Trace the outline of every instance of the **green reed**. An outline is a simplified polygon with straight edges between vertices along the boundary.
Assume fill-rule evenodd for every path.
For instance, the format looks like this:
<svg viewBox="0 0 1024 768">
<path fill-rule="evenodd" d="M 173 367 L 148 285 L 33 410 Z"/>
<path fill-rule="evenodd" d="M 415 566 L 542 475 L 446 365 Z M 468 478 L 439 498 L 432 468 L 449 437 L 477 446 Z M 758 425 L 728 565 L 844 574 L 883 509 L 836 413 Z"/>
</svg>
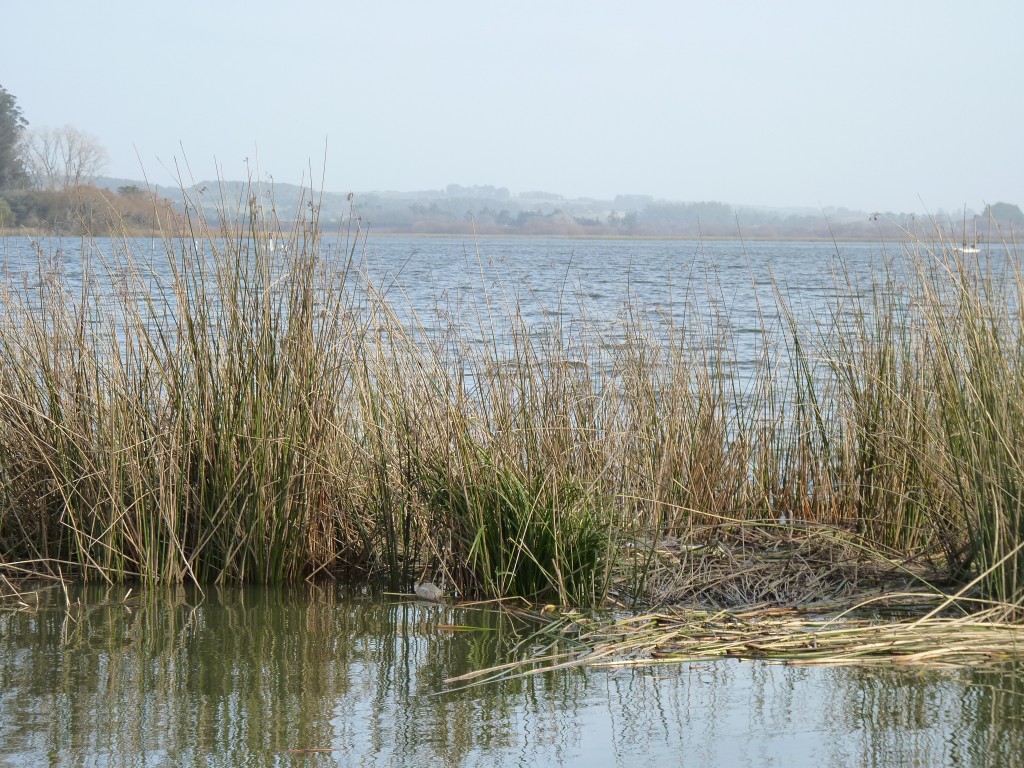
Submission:
<svg viewBox="0 0 1024 768">
<path fill-rule="evenodd" d="M 525 323 L 514 302 L 492 295 L 470 325 L 439 326 L 411 316 L 399 292 L 386 293 L 355 268 L 361 233 L 345 232 L 339 252 L 324 250 L 315 208 L 284 232 L 255 192 L 210 223 L 195 208 L 147 248 L 128 236 L 117 240 L 113 258 L 87 257 L 79 290 L 72 295 L 58 265 L 41 252 L 37 277 L 4 287 L 0 302 L 0 555 L 4 562 L 29 561 L 88 579 L 210 582 L 220 580 L 279 582 L 339 573 L 385 579 L 397 588 L 428 577 L 467 596 L 523 596 L 569 602 L 601 601 L 612 587 L 626 600 L 658 600 L 650 581 L 657 543 L 669 537 L 692 546 L 742 539 L 752 526 L 798 536 L 801 525 L 831 526 L 857 537 L 858 546 L 893 560 L 924 558 L 955 584 L 976 580 L 985 597 L 1017 607 L 1024 601 L 1020 451 L 1024 382 L 1019 312 L 1024 286 L 1018 272 L 995 276 L 940 242 L 915 241 L 861 286 L 840 270 L 833 312 L 810 323 L 779 294 L 762 309 L 762 342 L 747 374 L 735 375 L 736 338 L 714 289 L 685 291 L 686 321 L 657 328 L 632 312 L 618 330 L 598 334 L 579 307 L 579 324 Z"/>
</svg>

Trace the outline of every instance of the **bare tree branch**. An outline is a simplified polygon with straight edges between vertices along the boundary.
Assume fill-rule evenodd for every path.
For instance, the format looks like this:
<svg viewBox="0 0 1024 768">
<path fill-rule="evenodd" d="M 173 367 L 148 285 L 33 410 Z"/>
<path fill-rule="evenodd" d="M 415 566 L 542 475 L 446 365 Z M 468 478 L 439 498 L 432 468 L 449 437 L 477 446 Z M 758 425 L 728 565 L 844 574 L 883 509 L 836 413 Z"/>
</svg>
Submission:
<svg viewBox="0 0 1024 768">
<path fill-rule="evenodd" d="M 45 190 L 65 190 L 79 185 L 92 183 L 102 170 L 107 160 L 107 153 L 98 140 L 70 125 L 55 129 L 38 129 L 30 131 L 25 144 L 25 159 L 33 186 Z"/>
</svg>

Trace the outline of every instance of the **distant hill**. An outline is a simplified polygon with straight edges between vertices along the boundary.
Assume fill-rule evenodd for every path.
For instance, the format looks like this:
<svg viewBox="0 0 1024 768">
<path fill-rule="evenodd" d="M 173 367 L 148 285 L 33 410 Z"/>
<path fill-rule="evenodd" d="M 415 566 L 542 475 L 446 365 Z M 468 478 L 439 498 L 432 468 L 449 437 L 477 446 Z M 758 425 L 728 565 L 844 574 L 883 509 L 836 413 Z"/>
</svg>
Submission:
<svg viewBox="0 0 1024 768">
<path fill-rule="evenodd" d="M 204 181 L 185 188 L 157 185 L 150 190 L 183 212 L 186 206 L 200 208 L 211 218 L 221 211 L 245 211 L 252 195 L 267 214 L 275 214 L 282 225 L 308 213 L 310 205 L 318 206 L 319 222 L 326 230 L 356 219 L 364 230 L 381 233 L 583 236 L 743 237 L 773 239 L 905 239 L 908 231 L 931 237 L 939 227 L 946 236 L 960 240 L 966 222 L 969 236 L 986 229 L 989 220 L 970 211 L 953 217 L 940 212 L 932 219 L 901 212 L 871 212 L 839 208 L 779 208 L 737 205 L 714 201 L 686 202 L 660 200 L 648 195 L 620 195 L 610 199 L 571 199 L 555 193 L 535 191 L 513 194 L 506 187 L 450 185 L 443 189 L 407 192 L 373 191 L 351 195 L 317 190 L 290 184 Z M 1000 203 L 989 206 L 1000 226 L 1014 227 L 1021 210 L 1015 205 Z M 105 177 L 97 180 L 96 186 L 115 191 L 131 186 L 147 187 L 138 180 Z"/>
<path fill-rule="evenodd" d="M 156 185 L 147 185 L 144 181 L 120 178 L 100 177 L 94 183 L 98 188 L 114 191 L 132 186 L 148 189 L 157 196 L 168 200 L 183 213 L 187 201 L 191 206 L 202 208 L 208 215 L 222 209 L 235 209 L 242 210 L 247 207 L 250 194 L 256 194 L 266 210 L 274 209 L 280 221 L 292 221 L 297 218 L 300 208 L 304 208 L 313 198 L 321 207 L 322 217 L 326 216 L 326 221 L 339 220 L 349 208 L 346 194 L 311 192 L 310 189 L 290 184 L 262 184 L 237 181 L 203 181 L 187 187 Z"/>
</svg>

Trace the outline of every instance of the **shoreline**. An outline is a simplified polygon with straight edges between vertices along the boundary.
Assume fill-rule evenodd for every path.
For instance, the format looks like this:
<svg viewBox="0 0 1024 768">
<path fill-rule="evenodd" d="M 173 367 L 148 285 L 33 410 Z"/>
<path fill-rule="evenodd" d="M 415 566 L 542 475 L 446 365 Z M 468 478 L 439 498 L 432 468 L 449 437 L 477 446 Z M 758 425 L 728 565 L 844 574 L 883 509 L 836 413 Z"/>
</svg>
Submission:
<svg viewBox="0 0 1024 768">
<path fill-rule="evenodd" d="M 794 243 L 876 243 L 883 244 L 920 242 L 920 239 L 909 235 L 902 238 L 885 239 L 876 237 L 847 237 L 841 238 L 804 236 L 798 235 L 784 236 L 708 235 L 699 236 L 687 235 L 570 235 L 517 233 L 429 232 L 381 231 L 370 229 L 351 233 L 327 227 L 322 229 L 321 236 L 370 238 L 439 240 L 447 239 L 496 240 L 532 240 L 645 242 L 749 242 Z M 130 239 L 161 238 L 181 239 L 191 236 L 183 233 L 169 235 L 161 230 L 134 230 L 130 232 L 113 232 L 105 234 L 83 233 L 59 233 L 43 228 L 0 229 L 0 239 L 11 237 L 82 239 L 117 239 L 126 237 Z M 225 234 L 210 232 L 216 237 L 226 237 L 237 238 L 251 233 L 236 230 Z M 287 242 L 289 232 L 282 230 L 281 239 Z M 988 245 L 979 241 L 978 246 Z"/>
</svg>

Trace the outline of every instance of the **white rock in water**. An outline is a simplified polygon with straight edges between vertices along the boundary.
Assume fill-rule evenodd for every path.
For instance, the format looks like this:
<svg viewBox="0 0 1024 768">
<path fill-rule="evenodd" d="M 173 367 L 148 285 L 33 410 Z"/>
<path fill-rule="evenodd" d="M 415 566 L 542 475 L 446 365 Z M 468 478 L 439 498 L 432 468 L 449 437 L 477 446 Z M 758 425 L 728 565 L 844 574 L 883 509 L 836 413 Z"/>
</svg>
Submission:
<svg viewBox="0 0 1024 768">
<path fill-rule="evenodd" d="M 420 598 L 427 601 L 436 602 L 442 602 L 444 595 L 443 590 L 435 584 L 428 582 L 425 582 L 414 585 L 414 593 Z"/>
</svg>

